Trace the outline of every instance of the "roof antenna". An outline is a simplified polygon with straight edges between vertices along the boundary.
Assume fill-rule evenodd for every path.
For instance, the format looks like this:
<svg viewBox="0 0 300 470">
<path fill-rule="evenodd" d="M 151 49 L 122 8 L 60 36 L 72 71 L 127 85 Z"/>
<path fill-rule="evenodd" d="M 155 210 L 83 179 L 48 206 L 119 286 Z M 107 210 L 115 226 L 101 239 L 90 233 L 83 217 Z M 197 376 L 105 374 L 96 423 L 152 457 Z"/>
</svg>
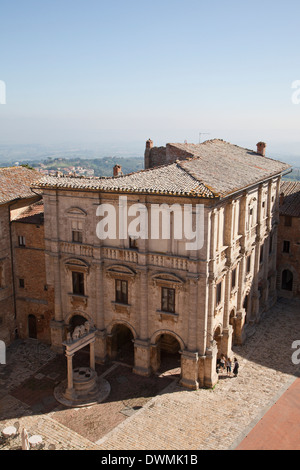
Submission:
<svg viewBox="0 0 300 470">
<path fill-rule="evenodd" d="M 201 136 L 204 135 L 210 135 L 210 133 L 199 133 L 199 145 L 201 142 Z"/>
</svg>

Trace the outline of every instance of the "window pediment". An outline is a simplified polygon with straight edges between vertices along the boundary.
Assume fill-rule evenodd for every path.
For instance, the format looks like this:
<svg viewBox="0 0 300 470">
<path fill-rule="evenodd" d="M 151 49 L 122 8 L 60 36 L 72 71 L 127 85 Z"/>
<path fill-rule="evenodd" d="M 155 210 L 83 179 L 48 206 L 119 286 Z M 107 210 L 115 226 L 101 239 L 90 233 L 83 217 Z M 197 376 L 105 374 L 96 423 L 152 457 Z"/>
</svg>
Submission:
<svg viewBox="0 0 300 470">
<path fill-rule="evenodd" d="M 131 268 L 125 265 L 112 265 L 106 269 L 107 274 L 113 277 L 123 276 L 128 277 L 132 277 L 136 276 L 136 272 Z"/>
<path fill-rule="evenodd" d="M 160 273 L 154 274 L 152 277 L 153 283 L 156 285 L 172 287 L 174 288 L 183 287 L 185 281 L 183 280 L 178 276 L 174 274 L 166 272 L 162 272 Z"/>
<path fill-rule="evenodd" d="M 77 218 L 80 217 L 82 218 L 87 216 L 87 212 L 82 209 L 78 207 L 73 207 L 69 209 L 68 209 L 66 213 L 70 216 L 77 217 Z"/>
<path fill-rule="evenodd" d="M 85 272 L 89 272 L 89 268 L 90 268 L 89 264 L 85 261 L 79 258 L 69 258 L 65 263 L 65 268 L 71 271 Z"/>
</svg>

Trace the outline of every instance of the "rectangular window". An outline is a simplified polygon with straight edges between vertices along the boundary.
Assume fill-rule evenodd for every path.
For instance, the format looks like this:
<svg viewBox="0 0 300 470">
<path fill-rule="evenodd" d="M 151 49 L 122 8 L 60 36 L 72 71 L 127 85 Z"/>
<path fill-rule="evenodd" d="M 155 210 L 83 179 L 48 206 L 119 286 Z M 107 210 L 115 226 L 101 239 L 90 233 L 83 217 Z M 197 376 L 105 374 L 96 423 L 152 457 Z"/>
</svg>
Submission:
<svg viewBox="0 0 300 470">
<path fill-rule="evenodd" d="M 161 307 L 161 310 L 166 312 L 175 313 L 175 289 L 162 287 Z"/>
<path fill-rule="evenodd" d="M 82 232 L 78 231 L 74 231 L 73 229 L 72 234 L 72 240 L 73 242 L 82 243 L 83 239 L 82 236 Z"/>
<path fill-rule="evenodd" d="M 250 254 L 247 258 L 247 265 L 246 270 L 247 268 L 247 274 L 250 273 L 251 269 L 251 256 Z"/>
<path fill-rule="evenodd" d="M 260 248 L 260 261 L 259 259 L 260 264 L 262 264 L 264 259 L 264 248 L 263 244 Z"/>
<path fill-rule="evenodd" d="M 271 233 L 269 243 L 269 254 L 271 254 L 273 250 L 273 236 Z"/>
<path fill-rule="evenodd" d="M 129 247 L 132 249 L 138 249 L 138 246 L 137 239 L 132 237 L 129 237 Z"/>
<path fill-rule="evenodd" d="M 283 241 L 283 253 L 290 253 L 290 241 L 285 241 L 287 240 Z"/>
<path fill-rule="evenodd" d="M 23 279 L 19 279 L 19 287 L 21 288 L 25 288 L 25 280 Z"/>
<path fill-rule="evenodd" d="M 126 304 L 128 304 L 128 282 L 123 280 L 116 280 L 115 283 L 115 296 L 116 302 Z"/>
<path fill-rule="evenodd" d="M 26 245 L 26 241 L 25 236 L 18 236 L 18 242 L 20 247 L 25 247 Z"/>
<path fill-rule="evenodd" d="M 217 287 L 216 292 L 216 303 L 218 306 L 221 302 L 222 296 L 222 283 L 220 283 L 222 282 L 218 283 L 216 287 Z"/>
<path fill-rule="evenodd" d="M 73 290 L 73 294 L 80 295 L 84 295 L 84 274 L 82 273 L 76 272 L 72 272 L 72 278 Z"/>
<path fill-rule="evenodd" d="M 233 290 L 236 286 L 236 267 L 232 272 L 232 286 L 231 286 Z"/>
</svg>

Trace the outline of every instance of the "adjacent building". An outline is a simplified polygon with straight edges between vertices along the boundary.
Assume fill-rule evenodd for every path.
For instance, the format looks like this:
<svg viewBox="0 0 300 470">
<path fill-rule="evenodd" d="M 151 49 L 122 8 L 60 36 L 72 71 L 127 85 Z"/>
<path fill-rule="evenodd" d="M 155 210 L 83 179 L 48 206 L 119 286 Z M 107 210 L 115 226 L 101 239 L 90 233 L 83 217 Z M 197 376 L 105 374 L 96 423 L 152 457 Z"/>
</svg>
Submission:
<svg viewBox="0 0 300 470">
<path fill-rule="evenodd" d="M 11 224 L 14 280 L 15 291 L 16 323 L 18 337 L 37 339 L 51 345 L 50 323 L 54 313 L 54 298 L 53 287 L 48 286 L 46 279 L 45 254 L 44 217 L 44 208 L 43 201 L 40 200 L 28 206 L 15 215 Z"/>
<path fill-rule="evenodd" d="M 13 256 L 12 225 L 12 220 L 25 207 L 40 199 L 42 197 L 32 192 L 30 185 L 37 179 L 38 173 L 32 170 L 22 167 L 13 167 L 11 168 L 0 168 L 0 339 L 8 345 L 14 340 L 17 334 L 17 324 L 16 320 L 17 314 L 17 308 L 15 298 L 16 289 Z"/>
<path fill-rule="evenodd" d="M 76 326 L 88 321 L 97 328 L 96 356 L 99 363 L 114 358 L 125 343 L 133 344 L 134 373 L 148 375 L 158 370 L 164 349 L 179 354 L 181 366 L 181 384 L 192 389 L 212 386 L 217 382 L 216 362 L 220 354 L 231 355 L 232 343 L 241 344 L 245 340 L 248 326 L 259 321 L 261 316 L 276 300 L 276 254 L 279 213 L 280 177 L 290 165 L 265 157 L 265 143 L 260 141 L 255 152 L 217 139 L 199 144 L 168 144 L 164 147 L 156 148 L 151 140 L 147 141 L 145 155 L 145 170 L 126 175 L 116 171 L 113 178 L 91 178 L 45 177 L 32 187 L 43 193 L 46 267 L 46 285 L 54 291 L 54 314 L 50 325 L 52 347 L 62 353 L 62 342 Z M 192 236 L 199 237 L 200 243 L 192 244 Z"/>
<path fill-rule="evenodd" d="M 278 293 L 280 296 L 290 298 L 296 296 L 300 297 L 300 182 L 295 182 L 285 181 L 281 184 L 280 193 L 280 205 L 279 209 L 280 217 L 278 231 L 277 262 L 277 268 L 278 276 L 277 281 Z"/>
</svg>

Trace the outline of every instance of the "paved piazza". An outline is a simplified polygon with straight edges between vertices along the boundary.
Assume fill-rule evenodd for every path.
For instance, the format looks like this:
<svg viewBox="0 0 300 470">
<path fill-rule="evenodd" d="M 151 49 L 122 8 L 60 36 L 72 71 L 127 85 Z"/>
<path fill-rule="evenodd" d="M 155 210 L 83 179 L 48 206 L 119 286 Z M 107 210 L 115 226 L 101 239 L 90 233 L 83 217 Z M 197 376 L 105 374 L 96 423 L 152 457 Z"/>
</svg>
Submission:
<svg viewBox="0 0 300 470">
<path fill-rule="evenodd" d="M 29 341 L 17 341 L 7 350 L 7 366 L 0 365 L 0 432 L 8 425 L 18 423 L 20 428 L 25 427 L 29 435 L 41 434 L 46 451 L 53 444 L 56 449 L 135 450 L 213 450 L 235 449 L 242 440 L 265 413 L 294 381 L 299 373 L 299 367 L 292 363 L 292 343 L 300 338 L 300 301 L 279 299 L 275 307 L 252 330 L 246 344 L 242 347 L 234 347 L 234 353 L 239 360 L 240 366 L 239 376 L 235 378 L 220 375 L 218 384 L 211 390 L 189 391 L 178 386 L 179 371 L 174 363 L 169 370 L 150 378 L 139 377 L 131 373 L 131 365 L 125 362 L 114 362 L 104 366 L 97 365 L 97 372 L 111 383 L 111 394 L 105 402 L 91 407 L 69 409 L 57 403 L 53 396 L 53 388 L 66 378 L 66 362 L 64 356 L 57 356 L 45 345 Z M 0 449 L 16 449 L 20 447 L 20 435 L 8 442 L 0 441 Z M 84 364 L 89 359 L 83 354 L 78 354 L 73 366 Z"/>
</svg>

